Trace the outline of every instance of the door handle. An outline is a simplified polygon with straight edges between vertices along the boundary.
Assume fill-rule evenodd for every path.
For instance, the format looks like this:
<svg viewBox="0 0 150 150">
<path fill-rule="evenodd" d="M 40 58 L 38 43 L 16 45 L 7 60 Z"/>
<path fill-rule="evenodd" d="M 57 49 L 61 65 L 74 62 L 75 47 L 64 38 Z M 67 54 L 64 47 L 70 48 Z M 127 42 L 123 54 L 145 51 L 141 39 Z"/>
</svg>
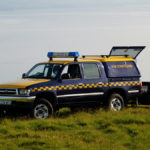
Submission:
<svg viewBox="0 0 150 150">
<path fill-rule="evenodd" d="M 99 85 L 102 85 L 102 82 L 98 82 Z"/>
<path fill-rule="evenodd" d="M 83 84 L 84 83 L 79 83 L 79 86 L 82 86 Z"/>
</svg>

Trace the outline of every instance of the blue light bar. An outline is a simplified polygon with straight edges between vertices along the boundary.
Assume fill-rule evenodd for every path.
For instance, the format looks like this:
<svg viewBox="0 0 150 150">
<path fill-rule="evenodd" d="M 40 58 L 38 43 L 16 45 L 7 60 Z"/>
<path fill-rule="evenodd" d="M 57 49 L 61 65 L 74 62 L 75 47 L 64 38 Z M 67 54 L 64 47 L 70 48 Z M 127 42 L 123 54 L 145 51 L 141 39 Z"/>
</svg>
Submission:
<svg viewBox="0 0 150 150">
<path fill-rule="evenodd" d="M 78 57 L 79 56 L 79 52 L 48 52 L 47 56 L 50 58 L 67 58 L 72 57 L 70 58 Z"/>
<path fill-rule="evenodd" d="M 69 56 L 78 57 L 79 56 L 79 52 L 69 52 Z"/>
</svg>

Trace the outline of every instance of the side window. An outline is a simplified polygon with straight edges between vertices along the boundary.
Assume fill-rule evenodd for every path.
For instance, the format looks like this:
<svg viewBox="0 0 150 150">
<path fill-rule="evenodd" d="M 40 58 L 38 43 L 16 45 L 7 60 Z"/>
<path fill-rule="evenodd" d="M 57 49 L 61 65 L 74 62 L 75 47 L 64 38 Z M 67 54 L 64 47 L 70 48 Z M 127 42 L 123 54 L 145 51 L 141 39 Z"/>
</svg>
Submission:
<svg viewBox="0 0 150 150">
<path fill-rule="evenodd" d="M 63 70 L 61 74 L 61 75 L 69 73 L 68 72 L 68 65 L 66 65 Z"/>
<path fill-rule="evenodd" d="M 80 66 L 77 64 L 69 64 L 71 65 L 67 65 L 64 69 L 63 68 L 62 75 L 64 74 L 68 74 L 69 75 L 69 79 L 74 79 L 81 78 Z"/>
<path fill-rule="evenodd" d="M 99 70 L 97 64 L 93 63 L 85 63 L 84 65 L 83 63 L 84 77 L 85 78 L 99 78 L 100 76 Z"/>
</svg>

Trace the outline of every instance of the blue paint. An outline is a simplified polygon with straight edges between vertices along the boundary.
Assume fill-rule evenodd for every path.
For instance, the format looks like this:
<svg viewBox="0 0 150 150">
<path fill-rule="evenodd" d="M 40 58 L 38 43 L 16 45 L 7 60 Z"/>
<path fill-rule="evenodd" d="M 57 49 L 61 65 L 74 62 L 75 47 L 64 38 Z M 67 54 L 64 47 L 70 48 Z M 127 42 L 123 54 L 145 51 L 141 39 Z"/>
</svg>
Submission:
<svg viewBox="0 0 150 150">
<path fill-rule="evenodd" d="M 79 56 L 79 52 L 48 52 L 47 56 L 50 57 L 78 57 Z"/>
<path fill-rule="evenodd" d="M 106 62 L 102 63 L 104 64 L 106 74 L 108 78 L 118 78 L 123 77 L 121 78 L 127 77 L 125 78 L 132 77 L 141 77 L 140 73 L 134 61 L 121 61 L 119 62 Z"/>
</svg>

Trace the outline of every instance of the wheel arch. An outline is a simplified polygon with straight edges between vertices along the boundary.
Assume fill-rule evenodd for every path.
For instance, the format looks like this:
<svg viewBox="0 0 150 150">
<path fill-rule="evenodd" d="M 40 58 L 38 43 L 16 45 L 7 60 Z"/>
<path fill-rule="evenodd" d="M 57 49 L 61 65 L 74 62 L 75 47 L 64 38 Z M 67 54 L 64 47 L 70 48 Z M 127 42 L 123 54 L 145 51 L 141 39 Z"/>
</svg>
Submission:
<svg viewBox="0 0 150 150">
<path fill-rule="evenodd" d="M 123 97 L 125 105 L 127 102 L 127 91 L 126 93 L 125 89 L 119 88 L 112 88 L 114 89 L 109 89 L 106 94 L 105 97 L 106 100 L 108 100 L 111 95 L 115 93 L 118 94 L 119 94 Z"/>
<path fill-rule="evenodd" d="M 45 98 L 46 99 L 53 105 L 54 109 L 57 109 L 57 98 L 54 92 L 48 92 L 44 91 L 46 92 L 40 92 L 36 94 L 36 98 L 34 104 L 37 103 L 40 98 Z"/>
</svg>

